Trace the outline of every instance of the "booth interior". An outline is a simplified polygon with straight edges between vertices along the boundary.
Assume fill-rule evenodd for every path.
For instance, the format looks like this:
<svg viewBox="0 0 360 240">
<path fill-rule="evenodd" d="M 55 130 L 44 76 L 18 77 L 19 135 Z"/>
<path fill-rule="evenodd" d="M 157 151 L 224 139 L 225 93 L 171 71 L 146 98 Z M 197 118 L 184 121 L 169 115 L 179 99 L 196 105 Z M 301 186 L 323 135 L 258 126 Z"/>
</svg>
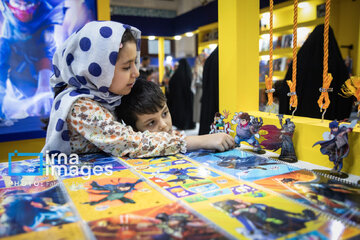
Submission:
<svg viewBox="0 0 360 240">
<path fill-rule="evenodd" d="M 0 118 L 0 239 L 11 239 L 248 239 L 360 239 L 360 126 L 358 121 L 360 110 L 360 0 L 204 0 L 200 1 L 180 0 L 127 1 L 123 0 L 41 1 L 37 4 L 26 5 L 29 1 L 18 0 L 14 1 L 1 1 L 2 12 L 0 23 L 4 26 L 9 23 L 5 20 L 12 8 L 28 6 L 31 11 L 44 10 L 62 27 L 48 30 L 59 37 L 54 46 L 62 42 L 88 22 L 94 20 L 105 21 L 110 20 L 128 24 L 141 30 L 141 64 L 149 58 L 147 80 L 157 83 L 166 94 L 166 67 L 176 71 L 177 62 L 186 59 L 194 72 L 199 57 L 215 60 L 218 71 L 215 94 L 218 107 L 208 126 L 208 133 L 228 133 L 234 140 L 236 147 L 224 152 L 203 149 L 170 155 L 144 158 L 118 157 L 105 152 L 77 154 L 60 154 L 49 159 L 40 152 L 45 144 L 46 132 L 43 128 L 46 122 L 53 92 L 38 93 L 35 86 L 35 97 L 19 96 L 16 74 L 11 75 L 12 68 L 6 69 L 6 80 Z M 334 70 L 334 50 L 340 60 L 335 67 L 341 65 L 346 77 L 340 85 L 329 83 L 330 75 L 337 77 Z M 18 70 L 30 71 L 38 81 L 51 77 L 47 71 L 31 72 L 36 68 L 22 58 Z M 305 85 L 301 74 L 314 72 L 307 70 L 308 65 L 321 68 L 320 79 L 316 84 L 317 76 L 308 76 L 312 83 Z M 339 119 L 332 109 L 334 105 L 343 111 L 346 105 L 335 101 L 343 96 L 350 107 L 346 119 Z M 276 94 L 282 91 L 285 95 L 288 112 L 282 112 L 281 99 Z M 309 46 L 319 28 L 321 33 L 319 47 Z M 329 107 L 317 103 L 320 96 L 331 99 Z M 311 117 L 303 113 L 315 104 L 317 112 Z M 311 97 L 302 97 L 300 93 L 317 92 Z M 60 118 L 54 128 L 63 127 L 64 121 Z M 307 48 L 310 60 L 301 57 Z M 202 97 L 202 107 L 211 101 Z M 42 108 L 33 101 L 42 99 Z M 161 2 L 164 6 L 158 9 L 153 6 Z M 201 122 L 202 115 L 196 120 L 194 109 L 194 122 Z M 305 91 L 300 91 L 298 86 L 305 86 Z M 9 90 L 14 96 L 10 99 Z"/>
<path fill-rule="evenodd" d="M 264 112 L 273 111 L 266 108 L 264 79 L 269 67 L 269 1 L 260 1 L 256 4 L 251 3 L 249 7 L 252 11 L 240 12 L 233 12 L 237 9 L 247 9 L 247 3 L 243 2 L 225 4 L 221 1 L 211 1 L 207 4 L 196 8 L 177 16 L 173 11 L 167 11 L 168 17 L 151 17 L 123 15 L 125 11 L 118 13 L 119 7 L 115 5 L 109 6 L 102 2 L 98 4 L 98 20 L 104 20 L 111 19 L 115 21 L 126 22 L 142 30 L 141 56 L 150 55 L 150 66 L 154 69 L 156 81 L 161 82 L 165 72 L 165 64 L 172 65 L 181 58 L 186 58 L 192 67 L 196 57 L 203 52 L 210 53 L 219 43 L 219 111 L 228 110 L 232 115 L 236 112 L 250 112 L 253 116 L 262 117 L 265 123 L 276 124 L 278 120 L 275 113 L 268 114 Z M 359 53 L 359 22 L 357 14 L 359 7 L 358 1 L 346 1 L 332 0 L 331 5 L 330 25 L 336 38 L 343 59 L 347 61 L 349 73 L 353 76 L 359 76 L 360 63 L 358 59 Z M 8 153 L 17 150 L 21 152 L 39 152 L 44 144 L 45 131 L 41 129 L 41 117 L 34 117 L 2 122 L 0 138 L 1 150 L 0 161 L 8 161 Z M 274 1 L 273 22 L 273 83 L 284 79 L 288 65 L 292 61 L 293 1 Z M 299 160 L 322 166 L 331 168 L 331 164 L 319 150 L 311 147 L 309 143 L 314 143 L 322 138 L 322 133 L 328 131 L 329 121 L 320 119 L 299 117 L 295 116 L 293 120 L 297 128 L 294 134 L 294 144 Z M 301 47 L 307 37 L 316 26 L 324 22 L 325 0 L 299 1 L 297 52 Z M 355 127 L 349 137 L 351 145 L 350 151 L 343 169 L 350 174 L 360 175 L 359 156 L 356 152 L 359 147 L 359 127 Z M 356 116 L 355 104 L 351 116 L 353 120 Z M 227 14 L 226 6 L 231 6 Z M 157 14 L 164 15 L 164 11 Z M 185 36 L 191 33 L 191 37 Z"/>
</svg>

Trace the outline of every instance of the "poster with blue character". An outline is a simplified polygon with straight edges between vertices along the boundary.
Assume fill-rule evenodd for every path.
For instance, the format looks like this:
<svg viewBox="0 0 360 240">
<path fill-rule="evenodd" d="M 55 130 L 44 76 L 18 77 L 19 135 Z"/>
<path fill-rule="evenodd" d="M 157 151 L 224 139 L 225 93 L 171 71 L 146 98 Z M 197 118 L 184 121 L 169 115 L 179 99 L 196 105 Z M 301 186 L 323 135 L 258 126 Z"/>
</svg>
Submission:
<svg viewBox="0 0 360 240">
<path fill-rule="evenodd" d="M 57 46 L 63 42 L 69 35 L 77 30 L 89 21 L 96 20 L 96 4 L 95 0 L 86 0 L 82 1 L 72 0 L 0 0 L 0 24 L 1 28 L 0 39 L 0 121 L 12 119 L 20 119 L 32 116 L 46 116 L 50 113 L 53 96 L 53 93 L 49 83 L 50 78 L 53 73 L 52 64 L 52 58 Z"/>
</svg>

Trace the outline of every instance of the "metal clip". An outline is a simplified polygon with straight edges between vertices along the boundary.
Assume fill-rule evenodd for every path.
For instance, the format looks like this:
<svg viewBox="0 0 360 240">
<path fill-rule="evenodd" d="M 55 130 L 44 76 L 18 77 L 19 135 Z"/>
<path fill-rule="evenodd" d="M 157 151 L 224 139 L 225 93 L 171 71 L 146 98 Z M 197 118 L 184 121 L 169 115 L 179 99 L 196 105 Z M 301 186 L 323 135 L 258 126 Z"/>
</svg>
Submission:
<svg viewBox="0 0 360 240">
<path fill-rule="evenodd" d="M 319 91 L 322 92 L 333 92 L 333 88 L 321 88 L 323 87 L 319 88 Z"/>
<path fill-rule="evenodd" d="M 272 89 L 266 90 L 265 89 L 265 93 L 274 93 L 275 91 L 275 89 L 273 87 Z"/>
<path fill-rule="evenodd" d="M 294 113 L 296 112 L 297 108 L 296 106 L 292 113 L 292 120 L 294 117 Z"/>
<path fill-rule="evenodd" d="M 291 96 L 296 95 L 296 92 L 291 92 L 287 93 L 287 96 Z"/>
</svg>

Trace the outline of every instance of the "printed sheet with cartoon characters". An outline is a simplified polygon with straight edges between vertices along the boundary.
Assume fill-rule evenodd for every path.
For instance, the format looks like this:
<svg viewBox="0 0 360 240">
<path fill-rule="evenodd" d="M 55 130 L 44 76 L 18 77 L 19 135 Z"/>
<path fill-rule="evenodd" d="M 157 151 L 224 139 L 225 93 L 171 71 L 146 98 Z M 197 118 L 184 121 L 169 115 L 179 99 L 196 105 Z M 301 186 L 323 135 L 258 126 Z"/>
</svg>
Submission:
<svg viewBox="0 0 360 240">
<path fill-rule="evenodd" d="M 61 165 L 59 173 L 53 176 L 46 167 L 39 176 L 10 174 L 8 163 L 0 163 L 0 239 L 7 239 L 144 239 L 343 239 L 360 239 L 360 186 L 326 178 L 311 171 L 297 168 L 291 165 L 236 149 L 225 152 L 197 151 L 182 155 L 143 159 L 117 158 L 103 154 L 91 154 L 80 156 L 80 161 L 75 165 Z M 39 161 L 35 159 L 13 162 L 11 168 L 13 172 L 31 173 L 39 171 Z M 87 169 L 80 174 L 69 174 L 73 169 Z"/>
</svg>

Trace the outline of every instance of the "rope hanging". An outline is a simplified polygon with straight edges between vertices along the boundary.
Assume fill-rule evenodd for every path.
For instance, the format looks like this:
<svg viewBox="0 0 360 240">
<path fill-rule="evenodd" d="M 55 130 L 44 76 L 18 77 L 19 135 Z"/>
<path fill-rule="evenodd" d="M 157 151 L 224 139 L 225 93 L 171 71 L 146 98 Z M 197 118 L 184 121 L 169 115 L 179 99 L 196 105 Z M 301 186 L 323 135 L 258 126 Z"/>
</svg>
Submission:
<svg viewBox="0 0 360 240">
<path fill-rule="evenodd" d="M 268 101 L 267 105 L 271 106 L 273 103 L 273 94 L 275 91 L 276 90 L 272 88 L 273 66 L 273 0 L 270 0 L 270 28 L 269 32 L 270 32 L 269 51 L 270 58 L 269 61 L 269 76 L 266 76 L 265 79 L 266 92 L 268 97 Z"/>
<path fill-rule="evenodd" d="M 291 107 L 295 108 L 292 114 L 293 116 L 297 109 L 298 103 L 298 101 L 296 93 L 296 86 L 297 66 L 297 28 L 298 8 L 298 0 L 294 0 L 294 5 L 293 34 L 293 54 L 292 75 L 292 80 L 293 81 L 289 80 L 286 81 L 290 89 L 290 92 L 286 95 L 290 96 L 289 107 L 291 111 Z"/>
<path fill-rule="evenodd" d="M 325 110 L 322 115 L 322 119 L 324 119 L 324 117 L 326 110 L 329 106 L 330 105 L 330 101 L 328 92 L 332 92 L 332 88 L 329 88 L 330 84 L 331 84 L 332 78 L 331 73 L 328 73 L 328 48 L 329 38 L 328 34 L 329 30 L 330 6 L 330 0 L 326 0 L 326 10 L 325 14 L 324 33 L 324 48 L 323 69 L 323 83 L 322 88 L 318 89 L 320 90 L 321 94 L 317 102 L 320 108 L 320 113 L 324 108 Z"/>
</svg>

